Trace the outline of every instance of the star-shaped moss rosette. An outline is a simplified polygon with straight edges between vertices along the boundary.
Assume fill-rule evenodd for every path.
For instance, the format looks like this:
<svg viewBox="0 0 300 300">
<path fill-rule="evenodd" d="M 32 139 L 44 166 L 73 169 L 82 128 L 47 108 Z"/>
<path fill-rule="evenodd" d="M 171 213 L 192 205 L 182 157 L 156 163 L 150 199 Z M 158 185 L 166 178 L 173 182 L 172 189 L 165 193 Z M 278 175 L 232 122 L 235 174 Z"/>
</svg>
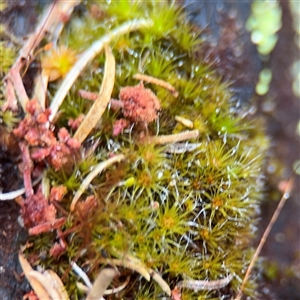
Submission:
<svg viewBox="0 0 300 300">
<path fill-rule="evenodd" d="M 103 66 L 109 56 L 100 54 L 79 73 L 79 80 L 74 81 L 64 98 L 60 92 L 63 85 L 59 79 L 49 85 L 50 119 L 58 128 L 65 127 L 82 143 L 71 167 L 58 169 L 49 165 L 47 176 L 49 187 L 65 187 L 63 196 L 51 202 L 55 206 L 56 218 L 64 218 L 64 223 L 55 231 L 51 230 L 30 238 L 31 246 L 24 253 L 32 265 L 54 270 L 62 280 L 70 299 L 85 299 L 85 294 L 102 270 L 109 266 L 118 270 L 109 289 L 120 287 L 109 299 L 159 299 L 167 296 L 176 299 L 222 299 L 236 296 L 252 253 L 251 243 L 259 209 L 263 184 L 263 165 L 268 142 L 262 131 L 260 122 L 249 118 L 246 108 L 242 108 L 231 97 L 228 84 L 223 82 L 206 63 L 197 59 L 196 51 L 201 47 L 200 33 L 188 23 L 182 9 L 173 2 L 157 1 L 111 1 L 110 3 L 96 2 L 82 5 L 66 26 L 59 40 L 60 47 L 68 47 L 77 53 L 78 65 L 84 55 L 80 56 L 95 40 L 103 39 L 111 48 L 115 63 Z M 82 124 L 95 122 L 87 117 L 106 91 L 103 81 L 112 86 L 112 96 L 91 129 L 82 133 Z M 142 17 L 148 25 L 118 34 L 123 25 Z M 250 277 L 244 292 L 255 299 L 255 280 Z M 98 92 L 102 84 L 102 88 L 95 100 L 88 100 L 81 97 L 83 89 L 86 93 Z M 107 68 L 113 69 L 112 76 L 107 76 Z M 69 74 L 63 80 L 68 80 Z"/>
</svg>

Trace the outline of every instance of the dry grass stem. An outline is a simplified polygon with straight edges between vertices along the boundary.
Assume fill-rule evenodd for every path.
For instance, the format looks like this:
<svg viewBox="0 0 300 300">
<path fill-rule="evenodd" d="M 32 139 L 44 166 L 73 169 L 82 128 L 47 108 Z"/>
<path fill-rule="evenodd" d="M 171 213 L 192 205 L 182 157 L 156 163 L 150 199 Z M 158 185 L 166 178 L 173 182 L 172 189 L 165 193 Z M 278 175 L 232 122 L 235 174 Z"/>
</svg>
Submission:
<svg viewBox="0 0 300 300">
<path fill-rule="evenodd" d="M 185 280 L 178 282 L 177 286 L 180 288 L 184 288 L 193 290 L 193 291 L 197 292 L 201 290 L 215 290 L 220 289 L 228 285 L 233 278 L 233 274 L 229 274 L 228 276 L 222 279 L 218 280 L 211 281 L 199 280 Z"/>
<path fill-rule="evenodd" d="M 112 40 L 125 34 L 131 31 L 137 30 L 144 27 L 150 27 L 154 23 L 150 20 L 146 20 L 142 19 L 140 20 L 135 20 L 127 22 L 111 31 L 111 32 L 104 36 L 99 40 L 93 43 L 91 47 L 84 52 L 79 60 L 75 64 L 68 73 L 65 78 L 52 101 L 50 107 L 51 111 L 50 120 L 52 122 L 57 112 L 65 97 L 75 81 L 89 62 L 90 62 L 103 50 L 104 46 L 109 44 Z"/>
<path fill-rule="evenodd" d="M 85 272 L 74 262 L 72 260 L 71 265 L 71 266 L 74 272 L 84 281 L 86 285 L 89 289 L 92 288 L 92 284 L 89 278 Z"/>
<path fill-rule="evenodd" d="M 69 297 L 67 292 L 61 280 L 57 274 L 53 271 L 51 270 L 47 270 L 45 271 L 44 271 L 43 275 L 48 278 L 51 279 L 52 283 L 54 287 L 58 293 L 59 295 L 59 299 L 69 300 Z"/>
<path fill-rule="evenodd" d="M 138 80 L 145 81 L 149 83 L 156 84 L 154 85 L 160 86 L 168 90 L 172 93 L 174 97 L 178 97 L 178 93 L 174 87 L 172 85 L 165 81 L 156 78 L 151 76 L 138 73 L 134 75 L 133 78 Z"/>
<path fill-rule="evenodd" d="M 110 284 L 113 279 L 118 273 L 115 269 L 110 268 L 106 268 L 102 270 L 101 271 L 97 277 L 86 299 L 86 300 L 90 300 L 101 299 L 104 294 L 105 291 Z"/>
<path fill-rule="evenodd" d="M 149 270 L 152 277 L 154 281 L 156 281 L 165 293 L 169 296 L 171 296 L 171 290 L 169 286 L 166 282 L 160 275 L 160 274 L 151 269 Z"/>
<path fill-rule="evenodd" d="M 202 145 L 200 144 L 202 143 L 189 143 L 185 142 L 187 143 L 177 143 L 168 145 L 164 150 L 164 152 L 169 153 L 175 154 L 179 154 L 187 152 L 191 152 L 195 150 Z"/>
<path fill-rule="evenodd" d="M 107 289 L 104 293 L 104 295 L 109 295 L 120 292 L 121 291 L 127 286 L 130 280 L 130 276 L 129 275 L 126 279 L 126 281 L 121 285 L 115 288 L 111 289 Z"/>
<path fill-rule="evenodd" d="M 195 126 L 194 125 L 192 121 L 188 119 L 184 118 L 180 116 L 175 116 L 175 120 L 178 122 L 179 122 L 185 126 L 191 129 Z"/>
<path fill-rule="evenodd" d="M 34 90 L 33 97 L 31 97 L 37 99 L 42 109 L 45 110 L 46 106 L 46 93 L 48 85 L 48 82 L 49 76 L 47 75 L 42 72 L 41 76 L 37 76 L 35 80 Z"/>
<path fill-rule="evenodd" d="M 50 295 L 49 294 L 40 282 L 40 281 L 30 275 L 31 272 L 34 271 L 22 253 L 20 251 L 19 256 L 19 261 L 25 275 L 31 286 L 38 297 L 39 299 L 48 300 L 52 300 Z"/>
<path fill-rule="evenodd" d="M 72 212 L 75 208 L 77 202 L 80 197 L 85 190 L 94 178 L 100 173 L 111 165 L 118 162 L 122 161 L 126 157 L 122 154 L 121 154 L 113 157 L 97 165 L 89 175 L 85 178 L 75 195 L 71 203 L 71 207 L 70 208 Z"/>
<path fill-rule="evenodd" d="M 182 141 L 184 141 L 197 138 L 199 135 L 199 131 L 197 130 L 194 130 L 190 131 L 186 131 L 181 133 L 169 135 L 154 136 L 148 137 L 145 138 L 145 141 L 150 143 L 159 144 L 163 144 L 176 143 Z"/>
<path fill-rule="evenodd" d="M 111 50 L 108 46 L 105 50 L 106 55 L 106 59 L 103 80 L 99 94 L 82 123 L 81 123 L 74 136 L 80 143 L 82 143 L 95 126 L 102 116 L 111 98 L 111 94 L 114 86 L 115 76 L 115 60 Z"/>
<path fill-rule="evenodd" d="M 148 281 L 150 281 L 150 275 L 146 267 L 142 265 L 139 263 L 135 262 L 125 259 L 111 259 L 109 260 L 105 259 L 101 259 L 100 262 L 103 263 L 110 264 L 113 266 L 121 266 L 129 269 L 138 273 L 142 276 Z"/>
<path fill-rule="evenodd" d="M 290 193 L 293 187 L 294 179 L 292 176 L 289 180 L 284 192 L 278 205 L 267 227 L 253 256 L 250 263 L 244 278 L 239 292 L 235 300 L 240 300 L 242 297 L 244 289 L 251 272 L 258 257 L 265 243 L 268 236 L 282 209 L 287 200 L 290 196 Z"/>
<path fill-rule="evenodd" d="M 30 277 L 35 278 L 38 282 L 42 283 L 41 284 L 48 293 L 50 295 L 51 299 L 60 299 L 69 300 L 69 298 L 60 279 L 59 278 L 54 272 L 49 270 L 46 270 L 43 274 L 37 271 L 33 270 L 29 272 Z M 52 275 L 54 273 L 56 276 Z"/>
</svg>

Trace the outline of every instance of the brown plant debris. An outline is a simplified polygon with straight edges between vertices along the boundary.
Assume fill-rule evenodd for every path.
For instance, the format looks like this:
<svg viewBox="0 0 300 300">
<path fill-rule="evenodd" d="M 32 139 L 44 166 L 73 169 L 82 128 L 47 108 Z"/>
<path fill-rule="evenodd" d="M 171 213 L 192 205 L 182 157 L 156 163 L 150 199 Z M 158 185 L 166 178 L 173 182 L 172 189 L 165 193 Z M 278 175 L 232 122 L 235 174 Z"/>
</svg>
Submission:
<svg viewBox="0 0 300 300">
<path fill-rule="evenodd" d="M 42 192 L 41 188 L 39 188 L 36 194 L 31 195 L 21 202 L 21 214 L 23 218 L 24 224 L 26 228 L 30 228 L 43 223 L 48 222 L 54 222 L 56 213 L 56 208 L 52 204 L 48 204 L 47 200 L 44 196 Z"/>
<path fill-rule="evenodd" d="M 61 128 L 58 133 L 58 140 L 55 136 L 53 126 L 49 129 L 47 125 L 50 112 L 49 108 L 43 111 L 39 108 L 38 102 L 35 99 L 28 102 L 26 107 L 28 114 L 20 123 L 18 127 L 13 132 L 20 139 L 22 148 L 28 147 L 30 152 L 30 158 L 35 162 L 40 162 L 45 160 L 56 170 L 60 169 L 65 164 L 69 161 L 72 151 L 80 147 L 80 143 L 73 138 L 71 138 L 66 128 Z"/>
<path fill-rule="evenodd" d="M 176 99 L 178 96 L 178 91 L 176 91 L 175 87 L 174 87 L 169 83 L 160 79 L 150 76 L 138 73 L 133 76 L 134 80 L 135 79 L 148 82 L 162 87 L 170 91 Z"/>
</svg>

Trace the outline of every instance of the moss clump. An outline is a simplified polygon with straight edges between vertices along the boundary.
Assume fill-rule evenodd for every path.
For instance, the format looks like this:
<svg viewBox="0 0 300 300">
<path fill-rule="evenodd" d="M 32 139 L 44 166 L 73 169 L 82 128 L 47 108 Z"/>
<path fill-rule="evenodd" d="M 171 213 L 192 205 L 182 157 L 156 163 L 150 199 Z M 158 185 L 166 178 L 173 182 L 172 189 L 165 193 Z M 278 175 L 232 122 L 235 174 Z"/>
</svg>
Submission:
<svg viewBox="0 0 300 300">
<path fill-rule="evenodd" d="M 0 41 L 0 108 L 4 103 L 4 96 L 5 92 L 4 83 L 4 78 L 11 66 L 12 66 L 17 55 L 17 51 L 8 41 Z M 11 111 L 4 111 L 0 109 L 0 126 L 3 126 L 10 130 L 11 130 L 18 120 L 16 115 L 17 114 Z M 0 23 L 0 33 L 6 30 L 6 27 Z M 6 4 L 2 2 L 0 6 Z"/>
<path fill-rule="evenodd" d="M 97 131 L 93 132 L 85 147 L 97 142 L 92 152 L 82 149 L 82 159 L 78 159 L 75 170 L 65 170 L 60 173 L 49 170 L 48 175 L 52 185 L 65 185 L 69 191 L 60 204 L 63 212 L 68 214 L 68 221 L 63 228 L 66 250 L 56 257 L 40 257 L 40 246 L 45 238 L 33 237 L 33 247 L 27 250 L 29 255 L 34 255 L 36 263 L 55 270 L 63 279 L 72 299 L 83 299 L 82 293 L 76 284 L 80 280 L 70 269 L 70 260 L 83 267 L 92 282 L 103 266 L 130 259 L 159 272 L 172 289 L 182 280 L 191 279 L 214 281 L 231 274 L 235 277 L 225 288 L 194 292 L 183 288 L 181 294 L 182 299 L 219 299 L 236 295 L 252 253 L 250 243 L 256 223 L 256 216 L 261 198 L 262 180 L 262 169 L 266 148 L 261 146 L 267 140 L 257 128 L 256 120 L 251 121 L 232 99 L 227 84 L 223 83 L 205 63 L 198 60 L 194 52 L 201 46 L 197 32 L 193 32 L 180 8 L 173 3 L 157 1 L 111 1 L 111 3 L 91 3 L 72 20 L 66 29 L 60 42 L 80 51 L 101 35 L 127 20 L 139 17 L 150 18 L 154 21 L 153 27 L 124 35 L 112 43 L 116 64 L 116 77 L 113 97 L 118 98 L 121 87 L 138 85 L 133 74 L 141 73 L 162 79 L 173 85 L 178 92 L 178 97 L 158 85 L 144 83 L 159 99 L 161 107 L 157 120 L 146 125 L 141 122 L 125 128 L 122 134 L 114 136 L 112 129 L 117 119 L 125 118 L 121 110 L 115 112 L 107 109 Z M 57 123 L 66 126 L 70 118 L 77 118 L 89 108 L 78 95 L 78 90 L 83 88 L 95 92 L 101 86 L 104 57 L 100 56 L 88 68 L 70 92 L 62 107 L 62 113 Z M 160 286 L 154 281 L 149 282 L 128 269 L 125 264 L 119 268 L 120 277 L 112 283 L 117 287 L 130 275 L 129 284 L 111 299 L 157 299 L 165 296 Z M 89 170 L 99 162 L 119 153 L 124 153 L 126 160 L 110 168 L 93 180 L 74 213 L 69 211 L 72 195 Z M 187 130 L 186 125 L 176 122 L 175 116 L 180 116 L 190 121 L 192 127 L 201 133 L 198 137 L 185 142 L 160 145 L 147 137 L 179 133 Z M 97 207 L 90 210 L 84 209 L 89 205 L 83 200 L 87 196 L 96 196 Z M 250 278 L 246 291 L 251 296 L 255 296 L 255 282 Z M 49 252 L 56 240 L 51 232 L 52 243 L 43 246 L 44 251 Z M 95 9 L 102 13 L 95 20 Z M 57 87 L 55 82 L 52 87 L 54 94 Z"/>
<path fill-rule="evenodd" d="M 0 41 L 0 78 L 2 79 L 9 69 L 13 64 L 16 56 L 16 52 L 14 51 L 12 47 L 8 46 L 7 42 L 4 41 Z M 4 26 L 0 24 L 0 31 L 4 30 L 5 29 Z"/>
</svg>

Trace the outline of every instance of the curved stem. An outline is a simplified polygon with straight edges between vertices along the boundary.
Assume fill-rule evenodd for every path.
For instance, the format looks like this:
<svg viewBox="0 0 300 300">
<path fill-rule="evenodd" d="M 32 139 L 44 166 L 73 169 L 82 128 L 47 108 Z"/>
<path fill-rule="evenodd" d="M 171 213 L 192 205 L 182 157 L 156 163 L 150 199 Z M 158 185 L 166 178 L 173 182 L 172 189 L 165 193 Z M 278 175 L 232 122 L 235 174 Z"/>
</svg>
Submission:
<svg viewBox="0 0 300 300">
<path fill-rule="evenodd" d="M 114 163 L 122 161 L 126 157 L 122 154 L 115 156 L 97 165 L 92 171 L 85 179 L 82 183 L 75 195 L 71 203 L 71 207 L 70 208 L 72 212 L 75 208 L 77 202 L 80 197 L 92 180 L 100 173 L 105 169 Z"/>
<path fill-rule="evenodd" d="M 94 59 L 96 55 L 100 53 L 103 49 L 105 45 L 110 43 L 113 39 L 123 35 L 128 32 L 136 30 L 144 27 L 148 27 L 152 26 L 153 22 L 149 20 L 140 19 L 127 22 L 120 26 L 116 28 L 106 35 L 97 41 L 93 43 L 91 47 L 85 51 L 81 57 L 75 64 L 69 72 L 65 78 L 52 101 L 50 106 L 51 112 L 49 119 L 52 122 L 59 108 L 68 92 L 75 81 L 86 66 L 90 61 Z"/>
</svg>

